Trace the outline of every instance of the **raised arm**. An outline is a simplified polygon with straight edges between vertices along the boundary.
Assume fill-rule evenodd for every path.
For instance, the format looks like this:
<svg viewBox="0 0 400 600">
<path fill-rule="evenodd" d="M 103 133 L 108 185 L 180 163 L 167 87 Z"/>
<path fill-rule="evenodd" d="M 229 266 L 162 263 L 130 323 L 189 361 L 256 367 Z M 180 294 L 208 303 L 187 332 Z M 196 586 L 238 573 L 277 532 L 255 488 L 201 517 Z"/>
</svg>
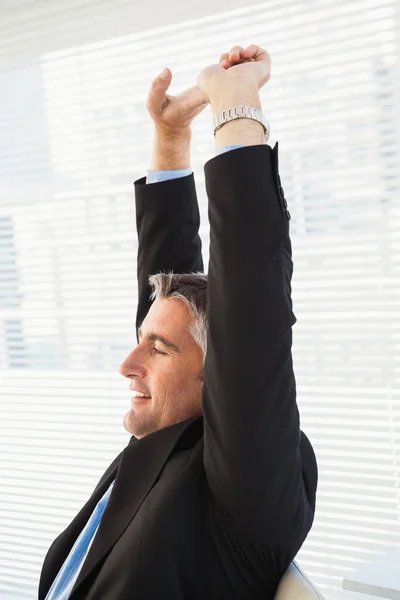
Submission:
<svg viewBox="0 0 400 600">
<path fill-rule="evenodd" d="M 210 259 L 208 275 L 208 313 L 209 327 L 203 398 L 205 429 L 204 461 L 208 482 L 217 505 L 231 522 L 235 523 L 255 541 L 288 549 L 291 556 L 298 550 L 311 526 L 314 511 L 316 480 L 316 463 L 311 447 L 300 431 L 292 357 L 292 327 L 296 320 L 292 310 L 291 291 L 292 264 L 289 231 L 289 214 L 280 188 L 278 170 L 278 146 L 272 149 L 263 142 L 263 130 L 261 124 L 245 119 L 239 119 L 223 126 L 217 134 L 218 145 L 242 143 L 247 147 L 214 158 L 205 165 L 206 187 L 209 200 L 210 240 Z M 258 90 L 269 78 L 269 56 L 265 53 L 260 59 L 264 64 L 243 64 L 225 72 L 216 64 L 201 74 L 199 82 L 209 94 L 213 112 L 217 113 L 232 106 L 243 104 L 261 108 Z"/>
<path fill-rule="evenodd" d="M 154 140 L 152 162 L 148 177 L 135 181 L 136 214 L 138 238 L 137 274 L 138 280 L 138 299 L 136 328 L 139 328 L 150 307 L 148 277 L 158 272 L 186 273 L 203 271 L 203 265 L 199 233 L 200 219 L 194 177 L 190 167 L 191 122 L 208 105 L 208 98 L 198 86 L 194 86 L 174 97 L 166 93 L 171 83 L 172 75 L 170 70 L 166 69 L 166 78 L 159 75 L 152 84 L 147 101 L 147 108 L 154 123 Z"/>
</svg>

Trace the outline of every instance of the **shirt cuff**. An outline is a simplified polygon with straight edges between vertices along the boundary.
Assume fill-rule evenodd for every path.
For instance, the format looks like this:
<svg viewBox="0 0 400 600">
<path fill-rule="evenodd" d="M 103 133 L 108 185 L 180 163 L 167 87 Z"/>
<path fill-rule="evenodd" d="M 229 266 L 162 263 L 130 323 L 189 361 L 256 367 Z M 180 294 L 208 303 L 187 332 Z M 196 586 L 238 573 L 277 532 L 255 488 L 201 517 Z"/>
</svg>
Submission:
<svg viewBox="0 0 400 600">
<path fill-rule="evenodd" d="M 187 176 L 192 173 L 192 169 L 188 168 L 189 169 L 173 170 L 149 170 L 146 181 L 147 184 L 155 183 L 163 181 L 175 179 Z"/>
<path fill-rule="evenodd" d="M 174 170 L 149 170 L 147 176 L 146 180 L 146 184 L 150 184 L 169 180 L 185 177 L 192 174 L 192 169 L 188 169 Z M 218 155 L 238 148 L 244 147 L 244 145 L 228 145 L 219 149 L 217 153 Z"/>
</svg>

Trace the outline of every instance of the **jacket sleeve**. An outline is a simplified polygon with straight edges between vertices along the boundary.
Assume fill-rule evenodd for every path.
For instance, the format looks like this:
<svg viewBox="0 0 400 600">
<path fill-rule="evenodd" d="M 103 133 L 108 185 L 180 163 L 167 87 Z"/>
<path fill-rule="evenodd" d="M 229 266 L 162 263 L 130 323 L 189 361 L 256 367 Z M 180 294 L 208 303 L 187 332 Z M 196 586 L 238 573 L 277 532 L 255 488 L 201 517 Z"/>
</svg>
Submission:
<svg viewBox="0 0 400 600">
<path fill-rule="evenodd" d="M 201 251 L 201 241 L 199 235 L 200 218 L 194 176 L 193 174 L 182 178 L 146 185 L 145 178 L 135 181 L 136 216 L 138 239 L 137 273 L 138 281 L 138 302 L 136 320 L 136 330 L 140 327 L 151 305 L 150 296 L 151 291 L 148 281 L 150 275 L 160 272 L 188 273 L 193 272 L 203 272 L 203 263 Z"/>
<path fill-rule="evenodd" d="M 288 214 L 278 172 L 278 145 L 273 149 L 266 145 L 242 148 L 214 158 L 205 165 L 206 187 L 209 203 L 210 237 L 210 258 L 208 276 L 208 333 L 203 396 L 204 426 L 204 463 L 208 482 L 215 502 L 227 517 L 232 519 L 260 542 L 275 543 L 299 547 L 305 539 L 313 520 L 317 471 L 314 453 L 310 445 L 301 440 L 291 349 L 292 345 L 292 327 L 296 320 L 292 310 L 291 291 L 292 264 Z"/>
</svg>

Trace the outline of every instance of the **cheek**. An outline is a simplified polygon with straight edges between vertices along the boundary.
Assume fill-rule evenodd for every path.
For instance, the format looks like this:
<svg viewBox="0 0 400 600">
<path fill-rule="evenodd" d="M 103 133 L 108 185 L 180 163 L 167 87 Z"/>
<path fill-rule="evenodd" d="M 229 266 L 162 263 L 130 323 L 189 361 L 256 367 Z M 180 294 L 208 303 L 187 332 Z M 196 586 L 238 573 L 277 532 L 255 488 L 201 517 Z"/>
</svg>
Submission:
<svg viewBox="0 0 400 600">
<path fill-rule="evenodd" d="M 154 379 L 155 388 L 158 394 L 168 397 L 186 396 L 193 384 L 194 377 L 189 369 L 185 366 L 173 364 L 174 365 L 165 365 L 161 368 L 158 369 Z"/>
<path fill-rule="evenodd" d="M 185 356 L 181 361 L 174 358 L 163 360 L 154 365 L 150 375 L 151 387 L 153 393 L 161 399 L 163 396 L 168 397 L 192 397 L 194 392 L 201 388 L 201 381 L 199 381 L 199 375 L 202 369 L 202 355 L 190 354 L 189 356 Z"/>
<path fill-rule="evenodd" d="M 177 395 L 184 396 L 188 399 L 193 398 L 201 388 L 201 382 L 199 377 L 201 368 L 201 366 L 195 368 L 192 364 L 190 368 L 181 369 L 181 372 L 177 373 L 175 378 L 171 377 L 174 382 L 174 391 Z"/>
<path fill-rule="evenodd" d="M 173 388 L 176 383 L 179 376 L 179 370 L 172 365 L 166 363 L 162 364 L 158 364 L 154 369 L 153 373 L 152 380 L 153 385 L 159 394 L 160 393 L 165 392 Z"/>
</svg>

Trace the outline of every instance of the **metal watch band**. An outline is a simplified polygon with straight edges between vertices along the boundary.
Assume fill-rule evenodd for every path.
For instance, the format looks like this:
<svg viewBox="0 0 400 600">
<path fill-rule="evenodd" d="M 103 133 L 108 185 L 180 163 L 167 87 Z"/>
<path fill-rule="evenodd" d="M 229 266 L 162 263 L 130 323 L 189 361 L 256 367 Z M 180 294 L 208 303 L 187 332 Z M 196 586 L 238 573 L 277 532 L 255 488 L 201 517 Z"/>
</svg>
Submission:
<svg viewBox="0 0 400 600">
<path fill-rule="evenodd" d="M 239 118 L 249 118 L 255 120 L 263 125 L 265 132 L 266 141 L 268 141 L 270 134 L 270 123 L 262 112 L 255 107 L 244 105 L 238 105 L 225 110 L 220 113 L 214 115 L 214 138 L 216 134 L 216 131 L 222 127 L 226 123 Z"/>
</svg>

